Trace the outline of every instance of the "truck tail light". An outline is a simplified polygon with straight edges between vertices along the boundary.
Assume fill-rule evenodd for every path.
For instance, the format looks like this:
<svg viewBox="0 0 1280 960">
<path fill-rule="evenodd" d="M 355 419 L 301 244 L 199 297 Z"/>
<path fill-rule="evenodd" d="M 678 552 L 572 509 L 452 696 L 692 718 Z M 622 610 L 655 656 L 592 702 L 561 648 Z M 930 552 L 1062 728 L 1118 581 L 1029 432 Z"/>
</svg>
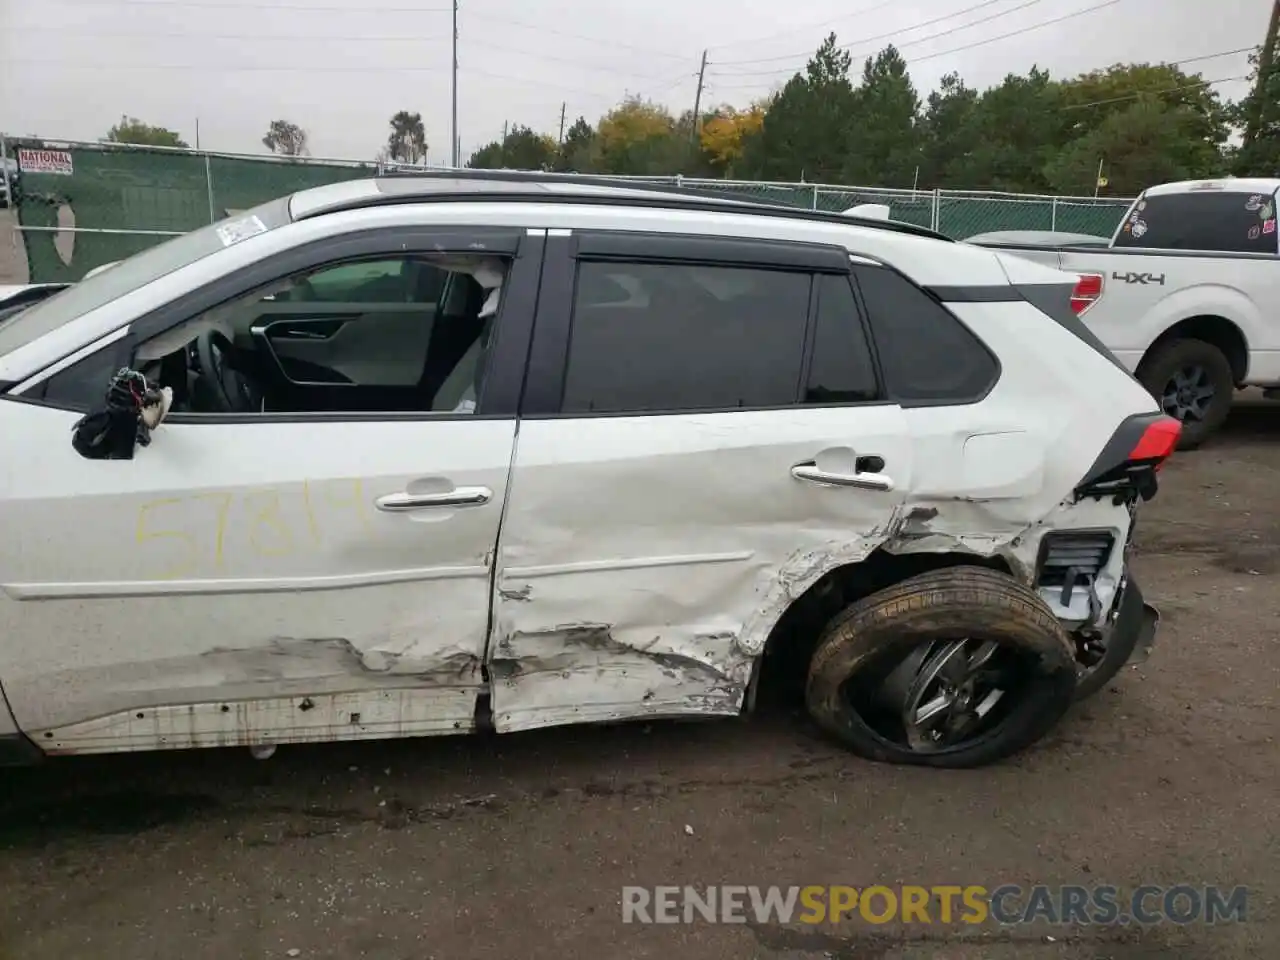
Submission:
<svg viewBox="0 0 1280 960">
<path fill-rule="evenodd" d="M 1085 273 L 1079 275 L 1070 299 L 1071 308 L 1077 316 L 1081 315 L 1101 297 L 1103 290 L 1103 275 L 1094 273 Z"/>
</svg>

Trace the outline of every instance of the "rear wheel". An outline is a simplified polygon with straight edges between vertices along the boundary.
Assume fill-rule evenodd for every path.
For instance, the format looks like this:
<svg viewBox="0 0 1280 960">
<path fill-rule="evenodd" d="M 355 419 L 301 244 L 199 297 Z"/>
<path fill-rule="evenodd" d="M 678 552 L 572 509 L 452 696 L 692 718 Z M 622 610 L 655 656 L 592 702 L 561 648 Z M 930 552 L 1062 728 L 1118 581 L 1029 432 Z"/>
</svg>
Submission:
<svg viewBox="0 0 1280 960">
<path fill-rule="evenodd" d="M 1138 378 L 1158 402 L 1164 413 L 1179 420 L 1183 426 L 1178 449 L 1191 449 L 1198 446 L 1219 429 L 1230 411 L 1235 384 L 1230 362 L 1219 348 L 1207 342 L 1194 339 L 1181 339 L 1171 341 L 1155 349 L 1143 362 L 1138 372 Z"/>
<path fill-rule="evenodd" d="M 1050 610 L 1035 593 L 1005 574 L 984 568 L 959 566 L 920 574 L 852 604 L 828 626 L 811 661 L 806 692 L 808 710 L 817 724 L 857 754 L 871 760 L 946 768 L 975 767 L 1007 757 L 1040 739 L 1064 714 L 1073 700 L 1077 671 L 1073 647 Z"/>
</svg>

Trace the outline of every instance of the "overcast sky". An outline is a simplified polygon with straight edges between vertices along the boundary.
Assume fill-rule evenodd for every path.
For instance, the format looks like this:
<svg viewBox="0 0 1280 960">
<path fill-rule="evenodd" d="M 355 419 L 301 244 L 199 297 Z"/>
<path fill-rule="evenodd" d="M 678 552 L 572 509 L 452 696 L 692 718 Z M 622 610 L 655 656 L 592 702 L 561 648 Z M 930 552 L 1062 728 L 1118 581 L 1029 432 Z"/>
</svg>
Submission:
<svg viewBox="0 0 1280 960">
<path fill-rule="evenodd" d="M 1210 81 L 1247 75 L 1247 55 L 1209 56 L 1262 42 L 1271 0 L 697 0 L 459 0 L 459 130 L 464 160 L 474 148 L 499 136 L 507 120 L 556 135 L 563 102 L 570 122 L 580 114 L 592 121 L 627 94 L 642 94 L 679 111 L 693 105 L 702 48 L 709 49 L 704 103 L 744 104 L 786 81 L 830 30 L 853 52 L 856 65 L 889 42 L 901 48 L 922 98 L 946 72 L 958 71 L 970 85 L 985 86 L 1037 64 L 1063 77 L 1122 61 L 1178 62 Z M 66 139 L 98 139 L 123 113 L 178 130 L 185 139 L 207 149 L 258 153 L 269 120 L 286 117 L 307 129 L 313 155 L 370 160 L 386 140 L 388 116 L 400 109 L 422 112 L 432 163 L 449 161 L 451 0 L 0 0 L 0 131 Z M 1238 98 L 1247 85 L 1237 79 L 1214 87 L 1226 97 Z M 1025 29 L 1093 7 L 1100 8 L 1032 30 Z"/>
</svg>

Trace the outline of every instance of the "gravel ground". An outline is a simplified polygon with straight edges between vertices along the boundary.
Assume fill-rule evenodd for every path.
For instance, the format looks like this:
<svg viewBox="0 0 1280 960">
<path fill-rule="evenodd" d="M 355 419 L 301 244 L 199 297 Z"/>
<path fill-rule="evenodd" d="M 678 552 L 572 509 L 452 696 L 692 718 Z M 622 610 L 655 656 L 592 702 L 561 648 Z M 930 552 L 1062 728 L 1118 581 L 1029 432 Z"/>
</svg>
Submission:
<svg viewBox="0 0 1280 960">
<path fill-rule="evenodd" d="M 1203 451 L 1179 455 L 1141 519 L 1137 568 L 1146 592 L 1165 617 L 1154 657 L 1075 712 L 1039 747 L 1004 765 L 955 774 L 863 764 L 816 738 L 801 718 L 779 710 L 745 721 L 552 731 L 511 737 L 292 748 L 263 764 L 238 751 L 70 760 L 3 774 L 0 800 L 0 958 L 377 958 L 381 960 L 480 957 L 840 958 L 844 960 L 1149 960 L 1228 960 L 1271 955 L 1279 932 L 1276 897 L 1280 887 L 1280 751 L 1276 747 L 1280 550 L 1280 409 L 1257 404 L 1237 410 L 1223 438 Z M 623 926 L 619 890 L 629 884 L 1035 884 L 1244 884 L 1252 889 L 1247 924 L 1136 927 L 872 926 L 860 921 L 816 928 L 739 925 Z"/>
</svg>

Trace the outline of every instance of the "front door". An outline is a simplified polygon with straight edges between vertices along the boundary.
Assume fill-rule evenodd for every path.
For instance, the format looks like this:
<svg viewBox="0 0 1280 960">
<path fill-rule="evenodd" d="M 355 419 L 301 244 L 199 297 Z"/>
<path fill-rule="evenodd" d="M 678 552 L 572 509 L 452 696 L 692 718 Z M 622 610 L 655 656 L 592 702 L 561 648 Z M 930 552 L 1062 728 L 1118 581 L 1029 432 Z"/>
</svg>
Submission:
<svg viewBox="0 0 1280 960">
<path fill-rule="evenodd" d="M 69 436 L 79 413 L 52 405 L 0 398 L 0 431 L 7 449 L 31 452 L 6 461 L 0 477 L 0 671 L 16 720 L 46 751 L 62 753 L 456 733 L 472 730 L 488 628 L 492 566 L 516 433 L 514 396 L 480 397 L 474 415 L 433 410 L 431 398 L 407 399 L 399 409 L 369 412 L 355 383 L 350 414 L 325 393 L 323 413 L 275 409 L 174 416 L 131 461 L 86 461 L 73 450 Z M 497 383 L 490 345 L 504 338 L 521 365 L 525 350 L 511 343 L 532 320 L 533 301 L 514 296 L 491 329 L 476 315 L 449 318 L 486 332 L 479 363 Z M 531 237 L 521 255 L 506 260 L 507 284 L 536 289 L 541 239 Z M 255 299 L 240 313 L 219 308 L 235 344 L 260 311 Z M 380 397 L 392 396 L 375 372 L 370 380 Z"/>
<path fill-rule="evenodd" d="M 912 481 L 912 451 L 901 408 L 883 399 L 850 282 L 848 253 L 798 245 L 587 235 L 551 240 L 509 501 L 500 542 L 494 633 L 490 647 L 494 720 L 498 731 L 646 716 L 731 714 L 740 711 L 754 660 L 786 606 L 830 568 L 862 559 L 882 541 Z"/>
</svg>

